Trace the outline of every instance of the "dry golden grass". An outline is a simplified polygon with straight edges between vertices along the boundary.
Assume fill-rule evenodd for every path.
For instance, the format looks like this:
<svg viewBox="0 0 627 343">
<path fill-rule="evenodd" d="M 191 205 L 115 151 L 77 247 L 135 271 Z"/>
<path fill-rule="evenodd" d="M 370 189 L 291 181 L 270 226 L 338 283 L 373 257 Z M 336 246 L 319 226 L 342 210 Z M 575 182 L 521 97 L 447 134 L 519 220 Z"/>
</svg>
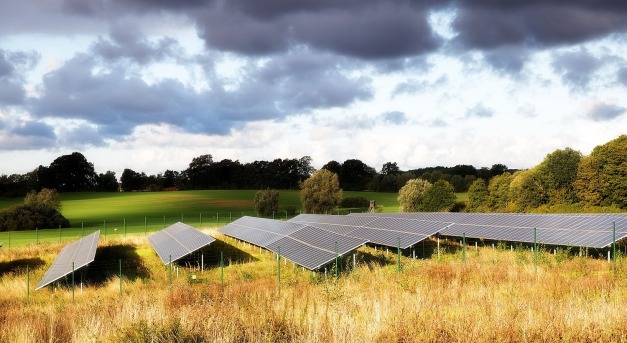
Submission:
<svg viewBox="0 0 627 343">
<path fill-rule="evenodd" d="M 291 262 L 281 265 L 281 289 L 277 287 L 276 260 L 272 255 L 224 237 L 219 237 L 231 260 L 224 269 L 225 287 L 221 287 L 221 270 L 214 262 L 205 273 L 180 269 L 170 290 L 169 274 L 143 237 L 101 243 L 101 247 L 131 247 L 139 264 L 134 270 L 138 275 L 123 278 L 121 298 L 119 278 L 113 272 L 105 281 L 76 290 L 73 303 L 71 288 L 65 285 L 58 288 L 48 287 L 35 292 L 34 287 L 60 249 L 61 245 L 43 245 L 0 251 L 0 264 L 6 266 L 12 260 L 44 260 L 32 271 L 30 298 L 27 304 L 26 272 L 16 267 L 3 274 L 0 285 L 0 342 L 197 342 L 210 341 L 233 342 L 274 342 L 287 341 L 310 342 L 443 342 L 582 341 L 627 342 L 627 263 L 621 260 L 616 275 L 611 264 L 603 260 L 542 253 L 536 273 L 531 251 L 494 250 L 490 247 L 469 250 L 465 262 L 459 253 L 442 255 L 440 259 L 413 260 L 403 257 L 403 272 L 397 273 L 396 255 L 361 247 L 358 254 L 359 266 L 336 280 L 294 267 Z M 190 283 L 188 275 L 195 272 L 201 283 Z"/>
</svg>

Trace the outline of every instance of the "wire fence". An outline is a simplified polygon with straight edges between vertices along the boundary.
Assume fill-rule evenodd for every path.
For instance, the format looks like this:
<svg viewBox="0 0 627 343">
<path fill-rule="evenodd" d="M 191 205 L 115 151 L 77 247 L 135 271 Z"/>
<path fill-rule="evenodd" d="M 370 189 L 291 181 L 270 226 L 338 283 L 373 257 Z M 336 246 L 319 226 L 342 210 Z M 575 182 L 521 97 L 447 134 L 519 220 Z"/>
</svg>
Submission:
<svg viewBox="0 0 627 343">
<path fill-rule="evenodd" d="M 101 220 L 85 219 L 73 219 L 69 228 L 40 229 L 35 227 L 31 230 L 7 231 L 0 232 L 0 247 L 7 249 L 33 244 L 60 242 L 78 239 L 99 230 L 104 240 L 141 234 L 147 235 L 163 229 L 177 222 L 181 222 L 197 228 L 221 226 L 236 220 L 244 216 L 259 216 L 256 211 L 237 211 L 221 212 L 214 212 L 182 213 L 178 215 L 172 215 L 114 218 L 106 218 Z M 300 213 L 291 213 L 287 211 L 280 211 L 272 214 L 269 218 L 287 220 Z"/>
</svg>

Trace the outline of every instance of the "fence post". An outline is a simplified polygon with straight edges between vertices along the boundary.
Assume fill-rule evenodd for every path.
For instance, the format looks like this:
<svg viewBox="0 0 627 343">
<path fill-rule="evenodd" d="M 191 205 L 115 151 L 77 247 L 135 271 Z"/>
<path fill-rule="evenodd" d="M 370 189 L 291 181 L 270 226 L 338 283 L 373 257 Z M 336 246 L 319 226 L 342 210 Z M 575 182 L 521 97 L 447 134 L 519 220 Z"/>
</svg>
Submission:
<svg viewBox="0 0 627 343">
<path fill-rule="evenodd" d="M 278 271 L 278 295 L 280 296 L 281 287 L 280 278 L 281 271 L 280 264 L 280 247 L 278 247 L 277 259 Z"/>
<path fill-rule="evenodd" d="M 172 262 L 171 255 L 169 255 L 169 277 L 170 289 L 170 293 L 172 290 Z"/>
<path fill-rule="evenodd" d="M 397 251 L 398 259 L 398 271 L 400 274 L 401 270 L 401 256 L 400 243 L 401 241 L 399 236 L 398 241 Z"/>
<path fill-rule="evenodd" d="M 336 254 L 335 259 L 335 272 L 336 280 L 338 277 L 338 271 L 339 267 L 338 262 L 338 244 L 339 243 L 335 242 L 335 250 Z"/>
<path fill-rule="evenodd" d="M 147 234 L 147 218 L 145 215 L 145 223 L 144 227 L 145 225 L 145 231 L 144 229 L 145 233 L 145 237 Z"/>
<path fill-rule="evenodd" d="M 462 256 L 462 260 L 465 261 L 466 257 L 466 237 L 464 232 L 463 234 L 463 245 Z"/>
<path fill-rule="evenodd" d="M 616 276 L 617 271 L 617 267 L 616 246 L 616 225 L 614 221 L 613 223 L 613 254 L 614 272 L 614 276 Z"/>
<path fill-rule="evenodd" d="M 122 273 L 122 266 L 121 259 L 119 259 L 119 270 L 120 292 L 120 302 L 122 299 L 123 284 Z"/>
<path fill-rule="evenodd" d="M 438 262 L 440 259 L 440 239 L 438 235 L 437 240 L 437 250 Z"/>
<path fill-rule="evenodd" d="M 200 223 L 199 226 L 202 226 L 202 213 L 200 213 L 199 218 Z"/>
<path fill-rule="evenodd" d="M 30 272 L 29 265 L 26 266 L 27 278 L 27 303 L 29 303 L 30 293 Z"/>
<path fill-rule="evenodd" d="M 38 241 L 38 229 L 36 226 L 36 244 L 40 243 Z"/>
<path fill-rule="evenodd" d="M 181 223 L 184 223 L 184 214 L 181 214 Z"/>
<path fill-rule="evenodd" d="M 534 226 L 534 266 L 536 273 L 537 271 L 537 230 Z"/>
<path fill-rule="evenodd" d="M 72 303 L 74 303 L 75 293 L 75 286 L 74 269 L 74 262 L 72 262 Z"/>
<path fill-rule="evenodd" d="M 84 237 L 84 222 L 81 222 L 81 237 Z"/>
</svg>

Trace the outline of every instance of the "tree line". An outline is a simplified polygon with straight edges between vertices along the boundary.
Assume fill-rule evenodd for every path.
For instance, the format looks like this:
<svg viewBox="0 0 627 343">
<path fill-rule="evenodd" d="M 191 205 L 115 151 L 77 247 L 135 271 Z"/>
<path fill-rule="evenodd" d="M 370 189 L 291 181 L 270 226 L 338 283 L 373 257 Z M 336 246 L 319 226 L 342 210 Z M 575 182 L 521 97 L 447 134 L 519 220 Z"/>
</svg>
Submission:
<svg viewBox="0 0 627 343">
<path fill-rule="evenodd" d="M 25 174 L 0 175 L 0 196 L 9 197 L 20 197 L 32 190 L 55 189 L 60 192 L 99 191 L 109 192 L 118 191 L 200 190 L 209 189 L 299 189 L 302 182 L 311 176 L 314 171 L 311 157 L 305 156 L 300 158 L 280 159 L 242 163 L 237 160 L 225 159 L 214 162 L 212 154 L 206 154 L 193 158 L 186 169 L 181 171 L 167 170 L 162 173 L 152 175 L 126 168 L 118 180 L 115 172 L 96 173 L 93 165 L 79 151 L 56 158 L 49 166 L 41 166 Z M 379 171 L 357 159 L 348 159 L 342 163 L 335 161 L 328 162 L 321 168 L 336 173 L 341 188 L 348 191 L 370 191 L 397 192 L 411 179 L 420 178 L 433 183 L 442 180 L 450 182 L 456 192 L 466 192 L 475 180 L 480 179 L 487 181 L 496 176 L 511 171 L 503 164 L 495 164 L 491 168 L 483 167 L 478 169 L 470 165 L 458 165 L 454 167 L 434 167 L 404 171 L 399 168 L 396 162 L 386 162 Z"/>
<path fill-rule="evenodd" d="M 594 148 L 590 155 L 584 156 L 578 151 L 569 148 L 559 149 L 547 155 L 541 163 L 533 168 L 512 173 L 506 172 L 493 178 L 488 182 L 478 178 L 469 189 L 469 199 L 466 210 L 472 212 L 576 212 L 596 210 L 611 211 L 627 209 L 627 135 L 622 135 L 614 140 Z"/>
</svg>

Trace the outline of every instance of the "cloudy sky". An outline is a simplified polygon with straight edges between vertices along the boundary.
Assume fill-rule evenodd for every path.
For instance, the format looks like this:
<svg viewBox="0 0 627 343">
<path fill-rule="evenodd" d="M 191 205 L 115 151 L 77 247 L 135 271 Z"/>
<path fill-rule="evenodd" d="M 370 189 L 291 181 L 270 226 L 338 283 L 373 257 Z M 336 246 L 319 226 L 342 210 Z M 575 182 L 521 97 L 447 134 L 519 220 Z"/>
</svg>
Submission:
<svg viewBox="0 0 627 343">
<path fill-rule="evenodd" d="M 311 156 L 317 169 L 330 160 L 360 159 L 378 170 L 387 161 L 397 162 L 402 169 L 441 165 L 471 164 L 478 167 L 501 163 L 513 168 L 531 168 L 556 149 L 570 147 L 588 155 L 593 147 L 627 133 L 627 0 L 465 0 L 447 1 L 425 0 L 183 0 L 22 0 L 0 2 L 0 174 L 24 173 L 74 151 L 81 151 L 99 172 L 129 168 L 151 174 L 185 169 L 194 157 L 209 153 L 217 160 L 227 158 L 244 162 Z"/>
</svg>

